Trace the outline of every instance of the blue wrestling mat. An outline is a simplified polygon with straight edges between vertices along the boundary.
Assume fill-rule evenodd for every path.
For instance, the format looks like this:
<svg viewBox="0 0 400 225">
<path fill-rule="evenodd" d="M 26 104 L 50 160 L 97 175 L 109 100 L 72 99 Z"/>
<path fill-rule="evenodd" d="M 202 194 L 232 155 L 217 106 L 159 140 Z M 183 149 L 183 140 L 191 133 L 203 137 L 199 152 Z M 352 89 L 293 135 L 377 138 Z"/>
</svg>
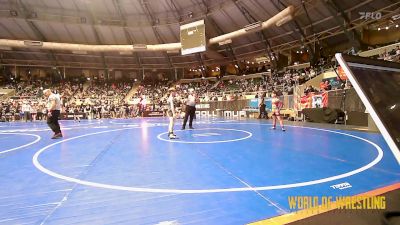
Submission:
<svg viewBox="0 0 400 225">
<path fill-rule="evenodd" d="M 71 121 L 61 121 L 64 139 L 51 140 L 52 133 L 43 122 L 29 123 L 0 123 L 0 224 L 156 224 L 245 224 L 289 213 L 288 196 L 352 196 L 400 182 L 400 169 L 381 134 L 297 126 L 286 126 L 287 131 L 270 130 L 271 125 L 267 121 L 251 120 L 224 120 L 220 119 L 195 121 L 195 130 L 180 130 L 181 120 L 175 126 L 178 139 L 169 141 L 167 133 L 168 120 L 162 118 L 86 121 L 75 123 Z"/>
</svg>

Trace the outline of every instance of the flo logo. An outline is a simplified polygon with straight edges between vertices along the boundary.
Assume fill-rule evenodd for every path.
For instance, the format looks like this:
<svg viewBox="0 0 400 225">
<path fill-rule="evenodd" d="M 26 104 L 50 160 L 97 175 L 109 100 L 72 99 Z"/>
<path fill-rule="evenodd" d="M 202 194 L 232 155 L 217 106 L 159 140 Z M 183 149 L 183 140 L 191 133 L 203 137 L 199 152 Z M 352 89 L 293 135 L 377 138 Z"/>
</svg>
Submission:
<svg viewBox="0 0 400 225">
<path fill-rule="evenodd" d="M 380 12 L 359 12 L 360 16 L 361 16 L 360 19 L 365 20 L 370 20 L 370 19 L 374 20 L 378 20 L 382 18 L 382 13 Z"/>
</svg>

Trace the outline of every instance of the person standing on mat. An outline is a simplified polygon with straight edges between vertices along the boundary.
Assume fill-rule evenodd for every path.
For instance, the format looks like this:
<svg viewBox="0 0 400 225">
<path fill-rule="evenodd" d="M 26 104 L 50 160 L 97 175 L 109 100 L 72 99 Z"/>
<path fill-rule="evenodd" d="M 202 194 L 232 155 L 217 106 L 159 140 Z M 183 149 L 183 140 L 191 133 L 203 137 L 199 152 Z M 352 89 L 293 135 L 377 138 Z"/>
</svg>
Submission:
<svg viewBox="0 0 400 225">
<path fill-rule="evenodd" d="M 266 110 L 265 107 L 266 107 L 265 102 L 265 93 L 263 94 L 261 94 L 259 100 L 259 114 L 258 119 L 267 118 Z"/>
<path fill-rule="evenodd" d="M 178 138 L 174 133 L 173 131 L 176 114 L 175 109 L 175 97 L 176 95 L 175 88 L 171 88 L 167 91 L 169 92 L 169 96 L 167 100 L 167 115 L 169 119 L 168 133 L 168 137 L 171 139 L 176 139 Z"/>
<path fill-rule="evenodd" d="M 47 123 L 54 133 L 52 139 L 56 139 L 61 138 L 63 137 L 61 131 L 60 126 L 58 121 L 59 119 L 61 107 L 61 103 L 60 96 L 57 94 L 52 93 L 50 89 L 46 89 L 45 91 L 44 89 L 44 95 L 48 98 L 47 103 L 48 114 L 47 115 Z"/>
<path fill-rule="evenodd" d="M 189 129 L 194 129 L 192 125 L 193 120 L 195 116 L 196 109 L 195 104 L 196 106 L 196 96 L 193 89 L 189 89 L 189 94 L 187 97 L 185 107 L 185 115 L 182 127 L 182 131 L 183 130 L 185 129 L 188 118 L 189 118 Z"/>
<path fill-rule="evenodd" d="M 282 131 L 285 131 L 284 124 L 283 126 L 283 121 L 281 117 L 280 111 L 283 106 L 283 104 L 279 98 L 277 96 L 276 92 L 272 92 L 272 96 L 271 94 L 272 100 L 272 112 L 273 122 L 273 126 L 271 129 L 275 130 L 276 128 L 276 121 L 278 118 Z"/>
<path fill-rule="evenodd" d="M 73 108 L 73 114 L 74 122 L 78 121 L 80 123 L 79 108 L 79 106 L 75 105 Z"/>
<path fill-rule="evenodd" d="M 26 123 L 29 119 L 32 123 L 31 109 L 32 110 L 31 106 L 30 105 L 27 101 L 24 101 L 22 105 L 22 106 L 21 110 L 24 116 L 24 120 Z"/>
</svg>

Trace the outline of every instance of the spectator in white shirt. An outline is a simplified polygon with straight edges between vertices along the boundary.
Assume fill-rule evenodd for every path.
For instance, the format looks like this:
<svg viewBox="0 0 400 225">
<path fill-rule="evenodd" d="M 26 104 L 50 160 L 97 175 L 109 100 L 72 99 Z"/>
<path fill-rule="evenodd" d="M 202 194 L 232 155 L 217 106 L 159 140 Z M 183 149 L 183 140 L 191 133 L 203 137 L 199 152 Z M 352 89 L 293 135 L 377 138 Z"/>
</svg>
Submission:
<svg viewBox="0 0 400 225">
<path fill-rule="evenodd" d="M 27 122 L 28 118 L 32 123 L 31 110 L 31 106 L 27 103 L 29 102 L 23 102 L 23 104 L 21 110 L 23 113 L 24 117 L 24 121 Z"/>
</svg>

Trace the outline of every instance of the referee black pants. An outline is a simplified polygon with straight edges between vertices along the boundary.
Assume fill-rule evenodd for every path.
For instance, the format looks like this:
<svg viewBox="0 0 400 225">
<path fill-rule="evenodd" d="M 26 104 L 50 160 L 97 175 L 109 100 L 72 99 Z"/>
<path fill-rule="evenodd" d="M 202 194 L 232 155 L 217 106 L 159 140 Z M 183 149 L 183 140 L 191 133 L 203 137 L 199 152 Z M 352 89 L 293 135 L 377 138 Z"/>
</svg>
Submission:
<svg viewBox="0 0 400 225">
<path fill-rule="evenodd" d="M 182 128 L 185 128 L 186 126 L 186 124 L 189 117 L 189 125 L 190 129 L 192 127 L 192 123 L 194 118 L 196 109 L 195 106 L 190 106 L 186 105 L 185 114 L 185 115 Z"/>
<path fill-rule="evenodd" d="M 60 126 L 58 121 L 59 119 L 60 114 L 60 110 L 55 110 L 51 111 L 51 117 L 48 117 L 47 119 L 47 123 L 48 125 L 55 134 L 60 133 L 61 133 L 61 131 Z"/>
</svg>

